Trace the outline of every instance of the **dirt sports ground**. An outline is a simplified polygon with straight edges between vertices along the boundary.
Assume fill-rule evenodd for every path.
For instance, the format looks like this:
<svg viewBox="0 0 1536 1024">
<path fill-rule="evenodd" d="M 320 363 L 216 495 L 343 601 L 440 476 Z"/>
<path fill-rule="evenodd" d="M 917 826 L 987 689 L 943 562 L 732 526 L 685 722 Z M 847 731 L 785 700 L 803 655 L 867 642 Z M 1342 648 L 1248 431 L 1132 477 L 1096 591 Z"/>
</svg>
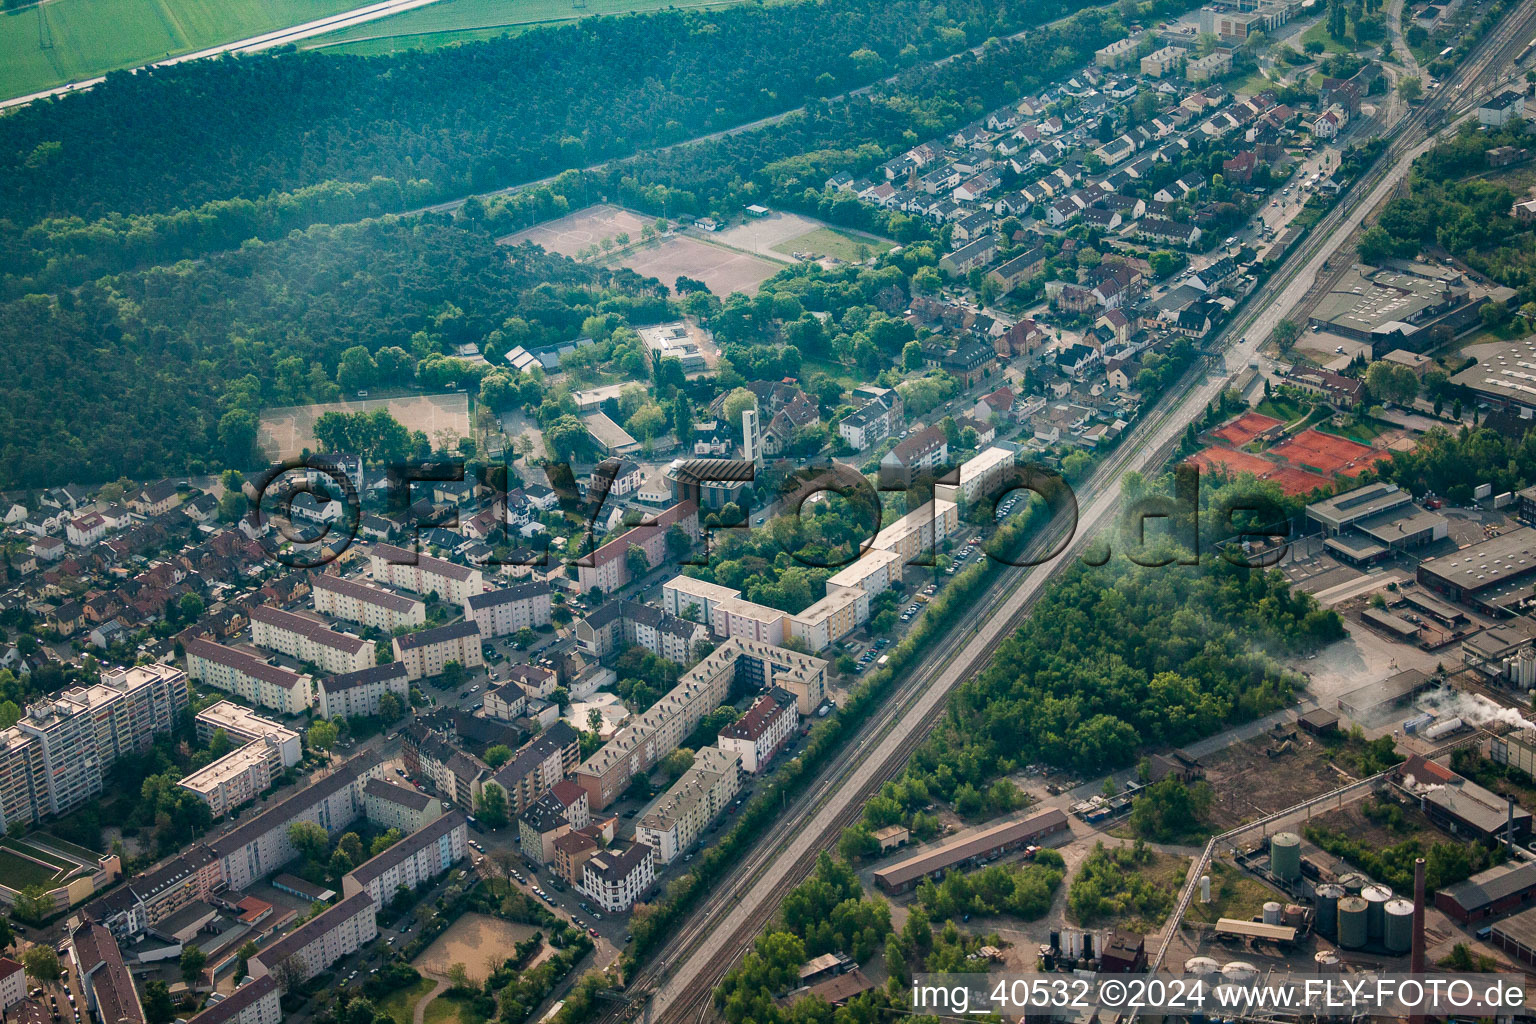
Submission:
<svg viewBox="0 0 1536 1024">
<path fill-rule="evenodd" d="M 471 981 L 482 983 L 491 972 L 492 964 L 498 965 L 511 955 L 515 944 L 534 935 L 537 928 L 471 912 L 456 920 L 413 961 L 413 965 L 423 972 L 445 978 L 453 964 L 462 962 Z"/>
<path fill-rule="evenodd" d="M 421 431 L 434 440 L 440 431 L 451 431 L 457 438 L 470 435 L 468 395 L 458 394 L 420 395 L 348 401 L 268 409 L 261 414 L 258 442 L 267 456 L 275 461 L 296 458 L 307 448 L 313 450 L 317 447 L 312 426 L 320 416 L 329 411 L 338 411 L 350 414 L 385 409 L 409 431 Z"/>
<path fill-rule="evenodd" d="M 637 244 L 643 226 L 653 221 L 629 210 L 606 204 L 593 206 L 500 239 L 503 244 L 534 243 L 550 251 L 574 257 L 595 242 L 627 233 L 634 247 L 603 261 L 610 265 L 626 267 L 671 287 L 680 275 L 704 282 L 714 294 L 722 297 L 736 290 L 752 296 L 761 283 L 781 268 L 777 262 L 690 235 L 673 235 L 651 243 Z"/>
</svg>

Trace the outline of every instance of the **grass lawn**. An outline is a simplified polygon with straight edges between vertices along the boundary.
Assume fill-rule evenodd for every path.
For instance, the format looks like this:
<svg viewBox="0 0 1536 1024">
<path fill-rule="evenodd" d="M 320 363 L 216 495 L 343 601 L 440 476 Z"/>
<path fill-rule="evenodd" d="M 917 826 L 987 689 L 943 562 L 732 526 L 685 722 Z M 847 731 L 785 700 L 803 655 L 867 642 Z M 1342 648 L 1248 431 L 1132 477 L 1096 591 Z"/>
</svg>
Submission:
<svg viewBox="0 0 1536 1024">
<path fill-rule="evenodd" d="M 376 1009 L 382 1014 L 387 1014 L 399 1024 L 406 1024 L 413 1020 L 415 1006 L 423 996 L 432 991 L 436 984 L 434 979 L 423 977 L 416 984 L 393 993 L 376 1005 Z"/>
<path fill-rule="evenodd" d="M 60 878 L 64 872 L 49 869 L 23 857 L 19 856 L 4 848 L 0 848 L 0 877 L 6 885 L 16 889 L 37 885 L 52 887 Z"/>
<path fill-rule="evenodd" d="M 1278 419 L 1289 424 L 1301 418 L 1305 412 L 1311 411 L 1311 406 L 1293 398 L 1279 395 L 1274 395 L 1265 399 L 1256 407 L 1256 411 L 1263 415 Z"/>
<path fill-rule="evenodd" d="M 522 0 L 516 4 L 505 0 L 443 0 L 437 3 L 365 24 L 353 26 L 302 41 L 299 45 L 308 48 L 336 48 L 333 52 L 375 54 L 410 49 L 428 49 L 524 31 L 533 26 L 553 24 L 598 15 L 653 11 L 658 9 L 720 6 L 737 0 L 696 0 L 679 4 L 664 0 Z"/>
<path fill-rule="evenodd" d="M 13 97 L 226 42 L 234 41 L 362 6 L 361 0 L 51 0 L 0 14 L 0 98 Z"/>
<path fill-rule="evenodd" d="M 1225 83 L 1233 94 L 1252 95 L 1273 87 L 1273 83 L 1261 71 L 1256 70 L 1242 79 L 1235 79 Z"/>
<path fill-rule="evenodd" d="M 468 1003 L 461 998 L 444 993 L 428 1003 L 424 1012 L 424 1024 L 459 1024 L 468 1018 L 466 1012 L 470 1008 Z"/>
<path fill-rule="evenodd" d="M 1259 915 L 1265 902 L 1281 898 L 1266 886 L 1233 867 L 1221 862 L 1213 862 L 1208 873 L 1211 878 L 1211 903 L 1201 904 L 1197 893 L 1189 908 L 1186 919 L 1211 924 L 1223 917 L 1246 920 Z"/>
<path fill-rule="evenodd" d="M 1343 54 L 1353 52 L 1352 46 L 1334 40 L 1327 32 L 1326 18 L 1322 18 L 1303 33 L 1298 41 L 1303 48 L 1308 42 L 1321 42 L 1328 53 L 1336 53 Z"/>
<path fill-rule="evenodd" d="M 1345 437 L 1363 444 L 1370 444 L 1384 432 L 1397 428 L 1395 424 L 1369 417 L 1361 417 L 1343 427 L 1338 427 L 1331 425 L 1318 425 L 1317 429 L 1321 432 Z"/>
<path fill-rule="evenodd" d="M 773 251 L 788 255 L 800 252 L 832 257 L 850 262 L 882 253 L 894 247 L 894 243 L 827 227 L 820 227 L 772 247 Z"/>
</svg>

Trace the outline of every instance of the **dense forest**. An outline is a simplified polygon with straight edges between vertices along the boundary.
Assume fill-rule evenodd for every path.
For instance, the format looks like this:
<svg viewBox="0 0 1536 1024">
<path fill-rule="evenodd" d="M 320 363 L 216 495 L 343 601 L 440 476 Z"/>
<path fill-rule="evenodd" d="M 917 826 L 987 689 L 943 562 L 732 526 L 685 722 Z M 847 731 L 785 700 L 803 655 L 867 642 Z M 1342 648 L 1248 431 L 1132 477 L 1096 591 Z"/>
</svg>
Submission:
<svg viewBox="0 0 1536 1024">
<path fill-rule="evenodd" d="M 439 196 L 486 190 L 735 125 L 875 81 L 901 68 L 1068 14 L 1083 5 L 1079 0 L 955 0 L 941 7 L 915 0 L 822 0 L 814 3 L 746 4 L 710 13 L 666 11 L 640 16 L 586 19 L 576 24 L 437 51 L 368 59 L 305 53 L 193 62 L 143 73 L 112 75 L 104 87 L 27 107 L 0 122 L 0 216 L 27 225 L 48 216 L 161 212 L 234 197 L 257 198 L 331 180 L 361 182 L 380 175 L 404 183 L 425 180 Z"/>
<path fill-rule="evenodd" d="M 870 828 L 914 820 L 936 796 L 960 806 L 990 799 L 1000 777 L 1037 761 L 1094 774 L 1133 763 L 1144 746 L 1181 745 L 1286 705 L 1291 697 L 1291 679 L 1269 653 L 1328 642 L 1343 637 L 1342 620 L 1273 572 L 1256 572 L 1213 558 L 1200 568 L 1134 566 L 1117 559 L 1100 568 L 1077 563 L 1044 596 L 1020 629 L 1000 645 L 986 669 L 953 691 L 942 722 L 913 756 L 903 774 L 866 805 L 863 826 Z"/>
<path fill-rule="evenodd" d="M 376 220 L 350 226 L 316 227 L 272 243 L 253 243 L 207 260 L 119 275 L 51 296 L 32 295 L 0 304 L 0 374 L 23 384 L 0 411 L 0 486 L 50 484 L 201 471 L 219 464 L 250 465 L 259 409 L 293 403 L 332 400 L 340 395 L 338 368 L 347 349 L 361 346 L 374 355 L 375 373 L 391 371 L 396 385 L 420 379 L 438 388 L 473 369 L 448 355 L 459 344 L 479 341 L 511 323 L 529 343 L 573 337 L 586 317 L 605 310 L 644 320 L 663 319 L 668 307 L 651 285 L 629 271 L 589 268 L 527 248 L 498 247 L 488 235 L 453 225 L 444 217 L 414 221 Z"/>
</svg>

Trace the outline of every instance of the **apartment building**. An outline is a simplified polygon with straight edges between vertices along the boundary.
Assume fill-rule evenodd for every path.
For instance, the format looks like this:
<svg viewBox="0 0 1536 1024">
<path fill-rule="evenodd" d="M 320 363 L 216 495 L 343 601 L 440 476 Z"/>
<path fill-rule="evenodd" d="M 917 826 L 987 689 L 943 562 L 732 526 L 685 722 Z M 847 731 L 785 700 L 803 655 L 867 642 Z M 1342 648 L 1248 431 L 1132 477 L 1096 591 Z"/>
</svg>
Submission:
<svg viewBox="0 0 1536 1024">
<path fill-rule="evenodd" d="M 409 708 L 409 681 L 407 667 L 398 660 L 382 665 L 376 665 L 356 671 L 321 678 L 316 686 L 318 713 L 323 718 L 369 716 L 378 715 L 380 699 L 386 694 L 392 694 L 400 700 L 402 708 Z"/>
<path fill-rule="evenodd" d="M 710 623 L 712 632 L 719 637 L 734 637 L 779 646 L 783 644 L 786 633 L 786 612 L 747 600 L 738 596 L 714 602 Z"/>
<path fill-rule="evenodd" d="M 484 711 L 487 718 L 511 722 L 522 716 L 526 710 L 529 697 L 520 685 L 510 681 L 502 685 L 489 687 L 484 693 Z"/>
<path fill-rule="evenodd" d="M 1139 37 L 1125 37 L 1095 51 L 1095 64 L 1100 67 L 1111 68 L 1118 68 L 1129 64 L 1133 62 L 1139 46 Z"/>
<path fill-rule="evenodd" d="M 374 665 L 376 661 L 374 645 L 354 635 L 335 631 L 318 619 L 264 605 L 252 609 L 250 616 L 253 643 L 284 654 L 298 661 L 317 666 L 326 673 L 335 674 L 357 671 Z"/>
<path fill-rule="evenodd" d="M 636 842 L 624 851 L 605 850 L 592 855 L 583 866 L 582 879 L 578 889 L 611 914 L 625 912 L 651 887 L 655 879 L 655 852 L 650 846 Z"/>
<path fill-rule="evenodd" d="M 854 390 L 855 401 L 862 398 L 864 402 L 837 424 L 839 436 L 856 451 L 862 451 L 879 444 L 896 433 L 904 419 L 904 407 L 900 394 L 894 390 L 867 385 Z"/>
<path fill-rule="evenodd" d="M 826 661 L 775 646 L 731 638 L 678 679 L 678 685 L 652 707 L 614 735 L 611 740 L 575 769 L 572 778 L 586 791 L 593 811 L 603 809 L 621 794 L 635 775 L 649 770 L 690 735 L 704 714 L 718 706 L 737 682 L 745 689 L 760 689 L 770 685 L 780 686 L 795 695 L 802 714 L 811 713 L 824 700 Z"/>
<path fill-rule="evenodd" d="M 376 938 L 376 904 L 366 891 L 356 891 L 317 916 L 302 924 L 259 952 L 249 963 L 250 975 L 256 979 L 270 977 L 280 990 L 308 981 L 341 958 L 355 952 Z"/>
<path fill-rule="evenodd" d="M 1231 51 L 1218 50 L 1208 55 L 1189 61 L 1186 66 L 1186 79 L 1193 83 L 1200 83 L 1225 75 L 1231 71 L 1233 59 Z"/>
<path fill-rule="evenodd" d="M 207 805 L 212 816 L 216 818 L 255 798 L 270 788 L 281 778 L 284 769 L 282 746 L 269 737 L 246 744 L 179 780 L 178 786 L 191 792 Z"/>
<path fill-rule="evenodd" d="M 4 1013 L 13 1005 L 27 997 L 27 989 L 23 965 L 7 957 L 0 956 L 0 1013 Z"/>
<path fill-rule="evenodd" d="M 131 941 L 193 902 L 207 899 L 225 883 L 217 860 L 205 844 L 195 843 L 172 858 L 142 873 L 128 878 L 123 885 L 88 903 L 81 910 L 82 916 L 104 926 L 121 942 Z"/>
<path fill-rule="evenodd" d="M 1142 75 L 1150 77 L 1160 78 L 1176 70 L 1187 59 L 1187 52 L 1182 48 L 1170 45 L 1161 48 L 1140 59 L 1140 70 Z"/>
<path fill-rule="evenodd" d="M 398 629 L 416 628 L 425 624 L 425 605 L 423 601 L 407 597 L 394 591 L 329 574 L 317 574 L 312 579 L 312 601 L 316 612 L 376 629 L 388 635 Z"/>
<path fill-rule="evenodd" d="M 585 593 L 596 587 L 607 593 L 612 593 L 631 582 L 628 553 L 631 546 L 638 546 L 645 554 L 650 567 L 662 565 L 667 559 L 666 534 L 675 524 L 694 542 L 700 535 L 697 502 L 686 500 L 674 504 L 658 513 L 646 522 L 636 526 L 577 560 L 578 576 L 575 589 L 579 593 Z"/>
<path fill-rule="evenodd" d="M 466 670 L 482 667 L 483 662 L 479 624 L 471 620 L 463 620 L 452 624 L 407 634 L 394 638 L 393 645 L 395 660 L 404 665 L 407 679 L 412 682 L 425 678 L 441 675 L 449 662 L 456 662 Z"/>
<path fill-rule="evenodd" d="M 556 786 L 576 768 L 580 753 L 579 734 L 567 723 L 562 720 L 544 730 L 517 750 L 509 761 L 493 773 L 492 780 L 506 792 L 509 812 L 519 814 Z"/>
<path fill-rule="evenodd" d="M 320 825 L 334 835 L 364 813 L 363 787 L 368 778 L 382 776 L 378 754 L 360 754 L 325 776 L 271 804 L 267 810 L 208 842 L 225 883 L 232 889 L 242 890 L 299 855 L 287 836 L 288 826 L 298 821 L 309 821 Z"/>
<path fill-rule="evenodd" d="M 825 581 L 828 594 L 838 590 L 861 591 L 871 599 L 902 578 L 904 558 L 897 552 L 872 547 L 854 562 L 841 569 Z"/>
<path fill-rule="evenodd" d="M 357 866 L 342 879 L 343 894 L 350 899 L 360 895 L 368 896 L 373 906 L 381 907 L 388 903 L 398 888 L 414 889 L 428 882 L 468 855 L 468 828 L 465 815 L 458 810 L 440 816 L 376 856 Z"/>
<path fill-rule="evenodd" d="M 785 616 L 789 635 L 803 641 L 810 650 L 821 651 L 852 632 L 869 617 L 869 595 L 861 590 L 829 590 L 824 597 L 797 613 Z"/>
<path fill-rule="evenodd" d="M 574 886 L 581 886 L 585 863 L 604 848 L 597 842 L 596 827 L 590 826 L 584 829 L 568 831 L 558 836 L 553 842 L 554 856 L 552 863 L 556 874 Z"/>
<path fill-rule="evenodd" d="M 670 614 L 707 625 L 711 623 L 715 605 L 721 601 L 739 598 L 740 591 L 700 579 L 679 575 L 662 585 L 663 609 Z"/>
<path fill-rule="evenodd" d="M 188 704 L 187 674 L 172 666 L 155 664 L 107 670 L 94 685 L 71 688 L 29 705 L 17 724 L 0 732 L 0 827 L 19 820 L 30 824 L 45 815 L 67 812 L 102 791 L 104 774 L 123 755 L 147 751 L 157 734 L 171 731 Z"/>
<path fill-rule="evenodd" d="M 143 1024 L 146 1018 L 130 973 L 124 961 L 117 940 L 107 928 L 93 922 L 87 921 L 70 929 L 68 937 L 68 955 L 78 984 L 84 995 L 84 1003 L 96 1020 L 113 1024 Z"/>
<path fill-rule="evenodd" d="M 739 757 L 741 769 L 750 774 L 756 774 L 765 769 L 777 753 L 794 735 L 799 725 L 800 717 L 794 696 L 780 687 L 772 687 L 758 697 L 745 713 L 735 722 L 720 731 L 717 743 L 720 748 Z"/>
<path fill-rule="evenodd" d="M 590 825 L 590 811 L 586 792 L 570 780 L 562 780 L 530 805 L 518 816 L 519 844 L 524 856 L 540 864 L 552 863 L 555 857 L 554 842 L 563 834 Z"/>
<path fill-rule="evenodd" d="M 271 974 L 261 978 L 249 979 L 232 993 L 224 996 L 215 995 L 204 1010 L 189 1018 L 188 1024 L 282 1024 L 283 1017 L 278 986 Z"/>
<path fill-rule="evenodd" d="M 876 536 L 871 544 L 873 548 L 894 552 L 902 556 L 903 564 L 908 564 L 925 553 L 933 553 L 939 544 L 959 528 L 958 508 L 955 502 L 941 498 L 935 498 L 883 528 Z"/>
<path fill-rule="evenodd" d="M 222 730 L 233 744 L 238 746 L 269 739 L 280 749 L 283 767 L 291 767 L 302 759 L 302 743 L 298 732 L 257 714 L 249 709 L 225 699 L 198 713 L 195 718 L 195 727 L 199 741 L 206 745 L 217 731 Z"/>
<path fill-rule="evenodd" d="M 699 624 L 649 605 L 628 601 L 609 601 L 575 623 L 578 649 L 592 657 L 606 658 L 627 646 L 637 645 L 654 654 L 682 665 L 691 661 L 697 643 L 708 640 L 709 631 Z"/>
<path fill-rule="evenodd" d="M 385 828 L 397 828 L 407 834 L 415 832 L 443 815 L 444 811 L 440 799 L 410 787 L 400 786 L 381 778 L 369 778 L 363 786 L 364 808 L 367 819 Z"/>
<path fill-rule="evenodd" d="M 185 638 L 183 642 L 188 676 L 192 679 L 235 694 L 251 703 L 291 715 L 303 714 L 313 703 L 313 681 L 311 677 L 268 662 L 265 658 L 249 648 L 230 647 L 200 638 Z"/>
<path fill-rule="evenodd" d="M 469 598 L 466 616 L 479 625 L 482 636 L 506 636 L 522 630 L 551 625 L 552 587 L 547 581 L 528 581 L 474 595 Z"/>
<path fill-rule="evenodd" d="M 447 741 L 446 735 L 435 731 L 424 722 L 414 721 L 403 731 L 402 760 L 406 769 L 411 775 L 428 783 L 448 801 L 470 808 L 491 773 L 487 765 L 474 756 L 457 749 Z"/>
<path fill-rule="evenodd" d="M 440 600 L 459 605 L 467 611 L 469 598 L 484 591 L 483 577 L 479 570 L 388 544 L 375 544 L 370 550 L 370 575 L 375 581 L 423 595 L 436 594 Z"/>
<path fill-rule="evenodd" d="M 657 860 L 663 864 L 669 863 L 692 846 L 716 816 L 723 811 L 738 791 L 741 766 L 740 754 L 715 746 L 705 746 L 697 752 L 692 766 L 641 815 L 635 829 L 636 841 L 653 849 Z"/>
<path fill-rule="evenodd" d="M 1005 448 L 993 446 L 980 451 L 972 458 L 960 464 L 956 470 L 956 483 L 936 483 L 935 488 L 936 496 L 949 502 L 969 506 L 977 500 L 992 495 L 1005 484 L 1015 464 L 1014 452 Z"/>
</svg>

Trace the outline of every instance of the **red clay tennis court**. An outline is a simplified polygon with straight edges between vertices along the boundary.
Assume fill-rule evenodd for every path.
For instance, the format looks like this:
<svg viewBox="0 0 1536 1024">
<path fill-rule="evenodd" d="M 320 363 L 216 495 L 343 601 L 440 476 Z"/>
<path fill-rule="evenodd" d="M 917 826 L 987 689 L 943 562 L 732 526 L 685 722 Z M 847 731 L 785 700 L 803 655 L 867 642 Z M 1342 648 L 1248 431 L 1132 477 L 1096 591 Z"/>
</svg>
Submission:
<svg viewBox="0 0 1536 1024">
<path fill-rule="evenodd" d="M 1246 473 L 1274 482 L 1288 495 L 1306 494 L 1327 482 L 1324 477 L 1280 464 L 1250 453 L 1219 448 L 1209 448 L 1196 453 L 1186 460 L 1206 472 L 1218 471 L 1230 476 Z"/>
<path fill-rule="evenodd" d="M 1328 475 L 1354 475 L 1386 455 L 1371 447 L 1337 436 L 1309 429 L 1292 437 L 1270 449 L 1270 454 L 1283 458 L 1292 465 L 1307 467 Z"/>
<path fill-rule="evenodd" d="M 1283 425 L 1283 421 L 1254 412 L 1246 412 L 1235 419 L 1212 431 L 1211 436 L 1237 447 L 1247 444 L 1263 433 L 1276 427 Z"/>
</svg>

